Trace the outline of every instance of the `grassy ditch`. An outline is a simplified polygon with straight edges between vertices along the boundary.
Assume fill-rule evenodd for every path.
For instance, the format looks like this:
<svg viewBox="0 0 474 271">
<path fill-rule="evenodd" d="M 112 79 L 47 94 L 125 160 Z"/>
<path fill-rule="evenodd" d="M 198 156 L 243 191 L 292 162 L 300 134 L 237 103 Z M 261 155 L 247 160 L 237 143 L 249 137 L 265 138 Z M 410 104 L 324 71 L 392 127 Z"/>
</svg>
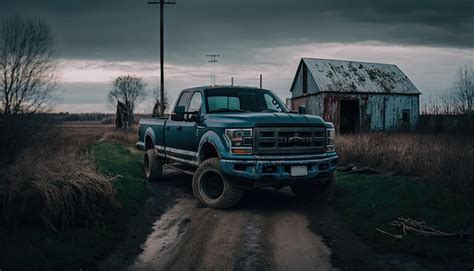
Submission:
<svg viewBox="0 0 474 271">
<path fill-rule="evenodd" d="M 408 254 L 436 261 L 451 262 L 456 259 L 471 262 L 474 258 L 474 236 L 470 239 L 455 237 L 427 237 L 409 233 L 399 240 L 378 232 L 376 228 L 395 234 L 402 234 L 401 230 L 390 225 L 391 222 L 399 217 L 408 217 L 420 221 L 424 221 L 429 225 L 433 225 L 437 229 L 445 232 L 474 231 L 474 209 L 472 199 L 458 194 L 441 186 L 418 181 L 409 180 L 405 177 L 387 177 L 376 175 L 356 175 L 339 173 L 337 182 L 335 186 L 333 203 L 356 234 L 378 251 Z"/>
<path fill-rule="evenodd" d="M 118 143 L 107 141 L 105 141 L 93 146 L 93 151 L 97 168 L 105 175 L 112 176 L 116 176 L 114 183 L 114 187 L 117 193 L 116 198 L 120 203 L 123 210 L 133 210 L 142 206 L 148 198 L 150 194 L 148 188 L 148 184 L 144 181 L 143 170 L 143 154 L 138 151 L 133 151 Z"/>
<path fill-rule="evenodd" d="M 148 185 L 143 179 L 142 166 L 141 162 L 142 158 L 141 154 L 133 152 L 119 144 L 105 141 L 93 145 L 91 151 L 95 164 L 101 173 L 112 178 L 112 185 L 115 190 L 115 197 L 120 206 L 104 214 L 104 216 L 92 224 L 75 225 L 66 229 L 58 231 L 48 230 L 31 225 L 18 227 L 14 229 L 0 225 L 0 269 L 11 270 L 79 270 L 80 268 L 93 269 L 96 263 L 110 253 L 121 241 L 126 233 L 126 226 L 134 215 L 143 207 L 150 194 Z"/>
</svg>

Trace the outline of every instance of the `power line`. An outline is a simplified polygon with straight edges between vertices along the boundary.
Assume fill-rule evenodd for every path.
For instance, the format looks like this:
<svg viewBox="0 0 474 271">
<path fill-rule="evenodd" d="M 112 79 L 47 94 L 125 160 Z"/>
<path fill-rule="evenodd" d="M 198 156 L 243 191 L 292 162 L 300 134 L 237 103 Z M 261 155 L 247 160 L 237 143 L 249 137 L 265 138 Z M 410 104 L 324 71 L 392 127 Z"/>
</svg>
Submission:
<svg viewBox="0 0 474 271">
<path fill-rule="evenodd" d="M 164 5 L 167 4 L 175 4 L 177 3 L 173 1 L 169 1 L 162 0 L 158 1 L 149 1 L 148 4 L 150 5 L 154 5 L 159 4 L 160 6 L 160 101 L 161 105 L 160 110 L 160 115 L 163 116 L 164 114 L 164 107 L 165 109 L 164 100 L 165 100 L 164 95 Z"/>
<path fill-rule="evenodd" d="M 207 54 L 208 59 L 209 57 L 208 63 L 212 63 L 211 83 L 211 85 L 216 85 L 216 81 L 215 66 L 218 61 L 217 58 L 221 56 L 217 54 Z"/>
</svg>

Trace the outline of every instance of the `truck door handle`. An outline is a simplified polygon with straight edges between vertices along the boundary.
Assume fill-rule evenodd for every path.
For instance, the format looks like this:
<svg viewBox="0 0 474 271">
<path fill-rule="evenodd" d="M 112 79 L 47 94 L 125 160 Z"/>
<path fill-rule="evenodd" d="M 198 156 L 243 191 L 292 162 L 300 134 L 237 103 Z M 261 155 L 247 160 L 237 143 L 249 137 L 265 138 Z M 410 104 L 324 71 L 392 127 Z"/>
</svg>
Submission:
<svg viewBox="0 0 474 271">
<path fill-rule="evenodd" d="M 178 126 L 177 129 L 179 131 L 183 130 L 182 129 L 182 126 Z"/>
<path fill-rule="evenodd" d="M 170 127 L 166 127 L 166 130 L 169 131 L 170 129 Z"/>
</svg>

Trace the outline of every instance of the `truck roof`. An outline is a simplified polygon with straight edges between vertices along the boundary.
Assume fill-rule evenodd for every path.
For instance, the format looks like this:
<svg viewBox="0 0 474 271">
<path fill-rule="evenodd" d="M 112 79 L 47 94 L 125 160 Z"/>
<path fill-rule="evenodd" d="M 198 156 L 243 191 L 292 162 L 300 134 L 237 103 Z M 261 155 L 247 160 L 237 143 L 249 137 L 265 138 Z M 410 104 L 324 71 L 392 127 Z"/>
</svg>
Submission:
<svg viewBox="0 0 474 271">
<path fill-rule="evenodd" d="M 181 90 L 182 91 L 193 91 L 200 90 L 198 91 L 217 89 L 224 89 L 222 88 L 229 89 L 245 89 L 260 90 L 269 91 L 266 89 L 262 89 L 258 87 L 244 86 L 240 86 L 222 85 L 216 85 L 214 86 L 204 86 L 192 87 Z"/>
</svg>

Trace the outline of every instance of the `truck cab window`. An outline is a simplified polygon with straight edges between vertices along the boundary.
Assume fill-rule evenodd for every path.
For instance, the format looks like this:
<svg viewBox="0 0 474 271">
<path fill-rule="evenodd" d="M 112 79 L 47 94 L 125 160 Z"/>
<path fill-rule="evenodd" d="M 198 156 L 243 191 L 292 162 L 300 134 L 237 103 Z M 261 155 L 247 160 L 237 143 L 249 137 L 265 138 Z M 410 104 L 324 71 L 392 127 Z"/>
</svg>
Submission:
<svg viewBox="0 0 474 271">
<path fill-rule="evenodd" d="M 239 110 L 240 108 L 240 100 L 238 97 L 226 96 L 212 96 L 208 98 L 209 111 L 216 111 L 224 109 L 235 110 Z"/>
<path fill-rule="evenodd" d="M 190 92 L 183 92 L 180 96 L 177 104 L 175 105 L 178 106 L 185 106 L 185 108 L 189 100 L 190 94 Z"/>
<path fill-rule="evenodd" d="M 268 94 L 264 94 L 264 97 L 267 108 L 265 111 L 280 112 L 282 112 L 282 109 L 278 103 L 272 96 Z"/>
<path fill-rule="evenodd" d="M 207 102 L 207 113 L 238 112 L 263 112 L 261 113 L 270 112 L 288 112 L 285 106 L 278 97 L 268 90 L 245 88 L 237 88 L 233 89 L 223 88 L 218 89 L 213 89 L 207 90 L 205 98 Z"/>
<path fill-rule="evenodd" d="M 200 92 L 195 92 L 192 97 L 187 111 L 190 112 L 198 112 L 201 110 L 202 102 L 202 96 Z"/>
</svg>

